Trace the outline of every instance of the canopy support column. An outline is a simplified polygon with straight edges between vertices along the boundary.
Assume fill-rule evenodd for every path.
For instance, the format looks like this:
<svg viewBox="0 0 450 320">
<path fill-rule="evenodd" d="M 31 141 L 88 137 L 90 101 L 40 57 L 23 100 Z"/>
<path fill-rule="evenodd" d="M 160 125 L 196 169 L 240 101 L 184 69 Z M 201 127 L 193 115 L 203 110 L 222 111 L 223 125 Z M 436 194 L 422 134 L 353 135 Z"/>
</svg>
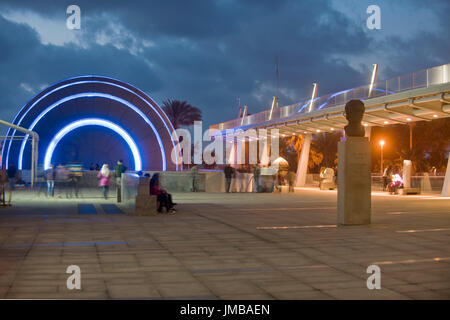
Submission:
<svg viewBox="0 0 450 320">
<path fill-rule="evenodd" d="M 311 134 L 307 134 L 305 135 L 304 136 L 303 143 L 299 160 L 297 169 L 297 173 L 295 183 L 295 187 L 304 187 L 306 183 L 306 179 L 309 159 L 310 147 L 312 136 Z"/>
</svg>

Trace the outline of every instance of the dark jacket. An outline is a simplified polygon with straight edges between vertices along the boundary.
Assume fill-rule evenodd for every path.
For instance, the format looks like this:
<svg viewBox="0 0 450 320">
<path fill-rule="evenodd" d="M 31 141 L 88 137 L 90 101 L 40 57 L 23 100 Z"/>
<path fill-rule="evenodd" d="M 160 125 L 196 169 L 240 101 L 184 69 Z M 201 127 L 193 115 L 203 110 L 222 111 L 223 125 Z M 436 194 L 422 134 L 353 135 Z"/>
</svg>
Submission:
<svg viewBox="0 0 450 320">
<path fill-rule="evenodd" d="M 17 169 L 16 169 L 15 165 L 10 165 L 7 170 L 7 174 L 10 179 L 13 178 L 15 178 L 17 173 Z"/>
<path fill-rule="evenodd" d="M 229 165 L 227 165 L 224 169 L 225 178 L 230 179 L 231 179 L 235 171 L 234 168 L 233 168 Z"/>
<path fill-rule="evenodd" d="M 119 164 L 115 166 L 115 176 L 119 178 L 121 177 L 122 173 L 124 173 L 125 172 L 127 168 L 122 164 Z"/>
</svg>

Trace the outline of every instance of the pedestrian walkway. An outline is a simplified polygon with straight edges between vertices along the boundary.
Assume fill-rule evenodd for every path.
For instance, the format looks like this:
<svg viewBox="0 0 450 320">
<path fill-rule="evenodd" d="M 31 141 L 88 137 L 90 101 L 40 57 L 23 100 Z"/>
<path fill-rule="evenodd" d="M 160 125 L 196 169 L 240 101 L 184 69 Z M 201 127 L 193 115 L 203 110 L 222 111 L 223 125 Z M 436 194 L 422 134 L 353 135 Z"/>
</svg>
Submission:
<svg viewBox="0 0 450 320">
<path fill-rule="evenodd" d="M 126 209 L 112 200 L 94 199 L 75 200 L 71 199 L 19 199 L 17 194 L 12 207 L 0 209 L 0 298 L 102 298 L 193 299 L 450 299 L 450 199 L 435 199 L 427 197 L 404 197 L 376 195 L 372 199 L 372 224 L 368 226 L 336 227 L 336 193 L 305 189 L 301 194 L 195 193 L 173 194 L 178 208 L 177 215 L 137 216 L 125 214 Z M 381 290 L 367 289 L 367 266 L 377 264 L 381 270 Z M 68 265 L 78 265 L 81 270 L 81 290 L 67 290 Z M 96 214 L 80 214 L 95 210 Z"/>
<path fill-rule="evenodd" d="M 78 204 L 78 213 L 81 214 L 97 214 L 97 211 L 93 204 Z"/>
</svg>

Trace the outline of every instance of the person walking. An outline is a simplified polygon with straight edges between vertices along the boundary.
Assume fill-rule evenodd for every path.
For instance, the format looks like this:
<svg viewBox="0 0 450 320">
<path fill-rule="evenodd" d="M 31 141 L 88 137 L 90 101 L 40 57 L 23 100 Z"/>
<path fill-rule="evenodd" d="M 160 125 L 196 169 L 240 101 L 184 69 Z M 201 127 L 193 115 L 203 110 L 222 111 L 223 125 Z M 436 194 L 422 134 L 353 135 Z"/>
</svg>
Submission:
<svg viewBox="0 0 450 320">
<path fill-rule="evenodd" d="M 99 180 L 99 187 L 103 188 L 102 189 L 103 196 L 105 200 L 108 198 L 108 193 L 110 182 L 110 178 L 111 174 L 109 168 L 110 167 L 106 164 L 103 164 L 103 165 L 97 176 Z"/>
<path fill-rule="evenodd" d="M 118 160 L 116 165 L 114 169 L 115 171 L 116 183 L 119 188 L 121 184 L 122 173 L 123 174 L 127 169 L 128 168 L 124 165 L 122 160 Z"/>
<path fill-rule="evenodd" d="M 255 192 L 260 192 L 260 188 L 259 183 L 261 172 L 261 167 L 260 169 L 259 165 L 255 164 L 253 167 L 253 171 L 254 187 Z"/>
<path fill-rule="evenodd" d="M 53 164 L 50 164 L 50 168 L 45 171 L 45 176 L 47 183 L 47 196 L 50 197 L 54 197 L 54 190 L 56 175 L 56 171 L 54 168 Z"/>
<path fill-rule="evenodd" d="M 16 166 L 12 163 L 10 163 L 7 170 L 7 173 L 9 181 L 9 186 L 12 191 L 13 189 L 14 191 L 16 182 L 17 174 L 17 170 Z"/>
<path fill-rule="evenodd" d="M 387 187 L 391 182 L 392 169 L 391 165 L 388 165 L 385 169 L 383 173 L 382 179 L 383 181 L 383 191 L 386 191 Z"/>
<path fill-rule="evenodd" d="M 66 167 L 61 164 L 57 166 L 56 173 L 56 188 L 58 191 L 58 198 L 62 198 L 62 194 L 64 190 L 66 197 L 67 199 L 69 195 L 68 189 L 67 191 L 68 184 L 69 172 L 66 168 Z"/>
<path fill-rule="evenodd" d="M 392 171 L 392 177 L 387 187 L 388 192 L 392 194 L 398 194 L 398 190 L 399 188 L 403 188 L 403 181 L 401 176 L 400 175 L 400 171 L 398 167 L 395 167 Z"/>
<path fill-rule="evenodd" d="M 232 178 L 235 172 L 234 168 L 232 168 L 230 164 L 227 164 L 224 169 L 225 181 L 225 189 L 228 194 L 230 191 L 230 189 Z"/>
<path fill-rule="evenodd" d="M 1 206 L 10 206 L 11 196 L 11 190 L 9 187 L 9 200 L 7 205 L 6 202 L 6 189 L 9 183 L 8 175 L 6 170 L 2 168 L 0 171 L 0 196 Z"/>
<path fill-rule="evenodd" d="M 122 174 L 127 170 L 126 166 L 123 165 L 123 161 L 118 159 L 117 164 L 114 169 L 115 171 L 116 186 L 117 194 L 117 202 L 121 202 L 121 186 Z"/>
<path fill-rule="evenodd" d="M 294 192 L 294 186 L 296 175 L 296 173 L 292 171 L 289 171 L 287 175 L 287 179 L 289 187 L 289 192 Z"/>
<path fill-rule="evenodd" d="M 167 193 L 167 191 L 161 188 L 160 184 L 159 173 L 155 173 L 150 180 L 149 187 L 149 191 L 150 195 L 156 195 L 157 197 L 157 201 L 159 204 L 157 211 L 162 214 L 162 208 L 165 207 L 166 209 L 166 213 L 174 214 L 176 211 L 174 207 L 177 204 L 173 203 L 171 194 Z"/>
<path fill-rule="evenodd" d="M 191 168 L 192 184 L 192 192 L 198 192 L 198 186 L 199 180 L 198 167 L 199 166 L 195 165 Z"/>
</svg>

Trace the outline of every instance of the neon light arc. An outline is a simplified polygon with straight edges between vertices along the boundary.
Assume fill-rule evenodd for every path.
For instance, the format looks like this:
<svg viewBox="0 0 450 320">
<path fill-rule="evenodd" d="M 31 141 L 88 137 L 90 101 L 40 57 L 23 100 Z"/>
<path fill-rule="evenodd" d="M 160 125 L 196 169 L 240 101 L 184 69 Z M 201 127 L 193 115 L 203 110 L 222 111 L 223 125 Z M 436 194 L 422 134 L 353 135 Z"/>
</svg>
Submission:
<svg viewBox="0 0 450 320">
<path fill-rule="evenodd" d="M 140 155 L 139 150 L 135 142 L 127 132 L 121 127 L 114 123 L 110 121 L 98 118 L 85 118 L 73 122 L 67 125 L 59 131 L 53 138 L 49 144 L 46 151 L 44 161 L 44 169 L 48 169 L 50 166 L 52 157 L 55 150 L 59 142 L 63 139 L 65 135 L 78 128 L 91 125 L 105 127 L 112 130 L 121 136 L 125 140 L 129 147 L 133 155 L 134 161 L 134 166 L 136 171 L 142 170 L 142 160 Z"/>
<path fill-rule="evenodd" d="M 28 107 L 29 102 L 22 107 L 15 117 L 13 123 L 20 125 L 32 108 L 45 98 L 49 96 L 57 91 L 71 86 L 75 86 L 81 84 L 93 84 L 98 83 L 119 88 L 128 92 L 142 101 L 154 111 L 163 124 L 169 135 L 173 148 L 180 150 L 176 135 L 173 136 L 174 129 L 170 121 L 158 105 L 149 97 L 144 92 L 143 96 L 137 92 L 130 89 L 122 85 L 109 81 L 109 80 L 121 82 L 121 83 L 137 90 L 135 87 L 122 81 L 112 78 L 100 76 L 94 76 L 91 75 L 87 76 L 69 78 L 49 86 L 52 87 L 60 83 L 72 80 L 81 79 L 79 81 L 63 84 L 54 88 L 40 97 Z M 157 137 L 162 154 L 163 162 L 162 160 L 163 170 L 167 170 L 166 154 L 160 136 L 152 123 L 144 113 L 138 108 L 125 100 L 113 95 L 102 93 L 97 94 L 103 94 L 105 98 L 112 98 L 117 101 L 118 98 L 134 111 L 138 113 L 152 129 Z M 5 164 L 7 168 L 9 161 L 9 155 L 11 147 L 11 141 L 9 141 L 7 149 L 5 146 L 5 142 L 1 151 L 3 159 L 3 151 L 6 151 Z M 18 165 L 21 169 L 23 161 L 23 154 L 26 143 L 26 140 L 22 143 L 19 154 Z M 175 162 L 176 170 L 182 170 L 180 163 L 179 157 L 175 157 Z M 96 77 L 100 78 L 100 80 L 81 80 L 84 78 L 94 78 Z M 16 130 L 12 130 L 12 135 L 15 135 Z M 27 106 L 27 109 L 21 114 Z M 20 119 L 16 122 L 20 115 Z M 37 124 L 37 120 L 36 122 L 33 127 Z"/>
<path fill-rule="evenodd" d="M 49 112 L 60 105 L 68 101 L 80 98 L 91 97 L 101 97 L 109 99 L 114 100 L 125 105 L 130 108 L 134 111 L 151 127 L 157 138 L 158 143 L 161 151 L 163 170 L 164 172 L 166 169 L 166 159 L 165 150 L 160 136 L 154 125 L 142 111 L 135 106 L 129 102 L 123 99 L 109 94 L 92 92 L 86 92 L 69 96 L 61 99 L 56 102 L 48 107 L 37 116 L 32 123 L 28 129 L 32 131 L 39 121 Z M 18 164 L 19 171 L 22 169 L 23 160 L 23 156 L 24 150 L 28 139 L 24 139 L 22 142 L 19 153 Z"/>
</svg>

